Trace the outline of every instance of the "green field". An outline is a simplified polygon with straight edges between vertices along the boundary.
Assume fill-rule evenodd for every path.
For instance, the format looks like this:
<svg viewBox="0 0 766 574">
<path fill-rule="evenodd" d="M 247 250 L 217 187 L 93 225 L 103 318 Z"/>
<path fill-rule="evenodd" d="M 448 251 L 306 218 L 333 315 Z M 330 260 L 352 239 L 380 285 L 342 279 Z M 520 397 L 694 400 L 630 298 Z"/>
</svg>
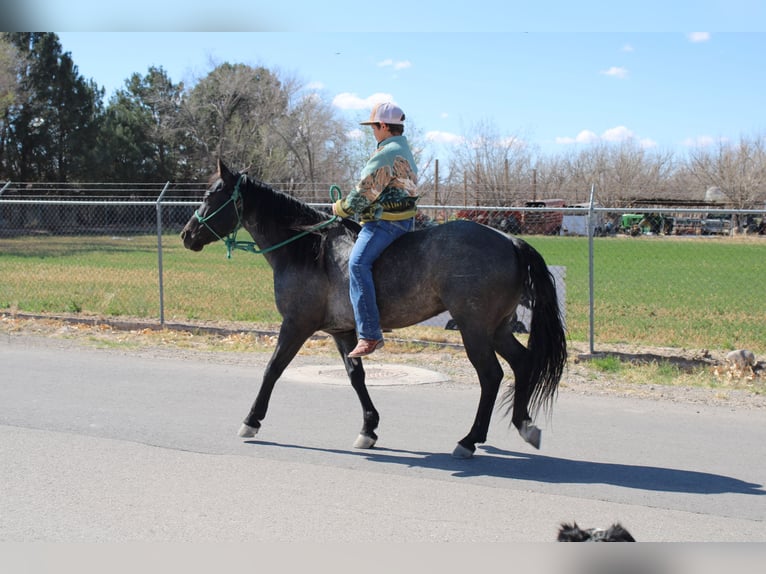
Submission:
<svg viewBox="0 0 766 574">
<path fill-rule="evenodd" d="M 763 307 L 766 297 L 766 242 L 760 239 L 748 240 L 685 238 L 618 238 L 594 239 L 594 331 L 596 341 L 651 344 L 671 347 L 731 349 L 744 347 L 755 351 L 766 352 L 766 314 Z M 588 289 L 587 238 L 528 238 L 529 242 L 539 249 L 550 265 L 566 265 L 567 309 L 571 336 L 578 341 L 588 337 Z"/>
<path fill-rule="evenodd" d="M 757 354 L 766 352 L 766 314 L 763 309 L 766 292 L 766 240 L 638 238 L 599 238 L 594 241 L 595 341 L 602 343 L 633 343 L 684 348 L 751 349 Z M 49 313 L 160 318 L 157 236 L 110 238 L 46 236 L 0 239 L 0 310 Z M 280 323 L 274 304 L 271 271 L 263 257 L 237 251 L 229 261 L 222 245 L 211 245 L 199 254 L 185 250 L 176 234 L 163 237 L 164 305 L 165 321 L 244 321 L 263 328 Z M 572 340 L 588 340 L 588 239 L 571 237 L 527 237 L 551 265 L 566 266 L 567 324 Z"/>
</svg>

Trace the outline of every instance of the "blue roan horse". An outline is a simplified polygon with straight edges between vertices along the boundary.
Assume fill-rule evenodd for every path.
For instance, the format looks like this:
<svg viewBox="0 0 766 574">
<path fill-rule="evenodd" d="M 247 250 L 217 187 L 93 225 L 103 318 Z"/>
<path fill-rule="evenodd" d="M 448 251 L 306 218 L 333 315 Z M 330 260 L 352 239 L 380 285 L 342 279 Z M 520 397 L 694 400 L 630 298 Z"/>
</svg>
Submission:
<svg viewBox="0 0 766 574">
<path fill-rule="evenodd" d="M 515 426 L 526 441 L 539 449 L 540 433 L 529 414 L 551 405 L 567 358 L 565 331 L 559 310 L 554 281 L 541 255 L 526 243 L 477 223 L 459 220 L 409 233 L 393 243 L 375 263 L 374 275 L 383 330 L 407 327 L 448 310 L 460 330 L 467 355 L 477 372 L 481 389 L 478 410 L 468 434 L 460 440 L 452 455 L 461 458 L 472 457 L 477 443 L 485 442 L 503 374 L 497 355 L 509 362 L 516 382 L 503 396 Z M 357 341 L 348 290 L 348 257 L 359 228 L 353 221 L 341 220 L 330 221 L 330 216 L 242 174 L 233 173 L 219 161 L 218 176 L 180 235 L 186 248 L 197 251 L 213 241 L 229 238 L 241 225 L 252 236 L 273 269 L 276 305 L 283 319 L 276 347 L 264 374 L 259 393 L 239 432 L 241 437 L 252 437 L 260 430 L 275 383 L 309 337 L 321 330 L 333 337 L 363 410 L 363 425 L 354 447 L 371 448 L 376 442 L 379 416 L 366 387 L 362 360 L 346 357 Z M 511 332 L 516 309 L 522 296 L 531 303 L 532 319 L 527 347 L 520 343 Z"/>
</svg>

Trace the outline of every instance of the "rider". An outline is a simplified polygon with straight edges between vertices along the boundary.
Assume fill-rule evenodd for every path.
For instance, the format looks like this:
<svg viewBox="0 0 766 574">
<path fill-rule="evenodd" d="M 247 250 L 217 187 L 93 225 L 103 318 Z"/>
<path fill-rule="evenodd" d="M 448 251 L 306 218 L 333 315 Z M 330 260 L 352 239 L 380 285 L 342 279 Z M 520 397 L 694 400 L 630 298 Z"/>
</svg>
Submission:
<svg viewBox="0 0 766 574">
<path fill-rule="evenodd" d="M 388 245 L 405 233 L 413 229 L 417 206 L 417 168 L 407 138 L 403 135 L 405 115 L 401 108 L 392 103 L 380 103 L 373 108 L 369 120 L 360 124 L 371 126 L 378 145 L 362 170 L 360 180 L 355 188 L 346 198 L 337 200 L 333 205 L 333 213 L 342 217 L 348 217 L 355 214 L 359 216 L 362 227 L 349 257 L 350 294 L 356 325 L 358 344 L 347 356 L 354 358 L 368 355 L 384 345 L 372 273 L 373 264 Z"/>
</svg>

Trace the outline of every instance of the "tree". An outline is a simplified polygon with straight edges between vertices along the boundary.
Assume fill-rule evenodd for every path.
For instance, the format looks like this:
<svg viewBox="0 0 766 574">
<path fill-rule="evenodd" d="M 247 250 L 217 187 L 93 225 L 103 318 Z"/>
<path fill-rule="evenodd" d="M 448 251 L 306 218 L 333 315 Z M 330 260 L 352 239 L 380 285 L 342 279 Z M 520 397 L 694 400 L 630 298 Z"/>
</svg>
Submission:
<svg viewBox="0 0 766 574">
<path fill-rule="evenodd" d="M 450 178 L 452 182 L 462 180 L 465 190 L 464 203 L 471 205 L 509 206 L 516 204 L 523 198 L 528 198 L 532 171 L 531 164 L 532 153 L 519 136 L 500 136 L 490 122 L 480 122 L 473 126 L 467 135 L 463 137 L 463 144 L 456 148 L 450 170 Z"/>
<path fill-rule="evenodd" d="M 349 175 L 360 168 L 349 161 L 349 140 L 345 123 L 320 92 L 307 90 L 297 78 L 285 76 L 262 67 L 255 68 L 242 64 L 224 64 L 216 67 L 189 91 L 183 105 L 183 125 L 196 144 L 193 162 L 198 166 L 213 165 L 219 156 L 240 169 L 247 169 L 252 174 L 304 199 L 326 201 L 328 196 L 315 196 L 316 184 L 329 181 L 344 184 L 354 179 Z"/>
<path fill-rule="evenodd" d="M 639 197 L 646 198 L 667 196 L 667 180 L 675 169 L 672 154 L 647 150 L 631 140 L 613 144 L 602 143 L 593 145 L 568 156 L 563 163 L 567 185 L 584 201 L 592 185 L 595 185 L 598 201 L 607 207 L 623 205 Z"/>
<path fill-rule="evenodd" d="M 10 107 L 7 116 L 8 128 L 4 136 L 3 147 L 8 175 L 14 179 L 25 181 L 50 181 L 65 182 L 74 179 L 88 180 L 92 178 L 92 167 L 102 109 L 103 89 L 99 89 L 94 82 L 82 79 L 68 52 L 63 54 L 57 35 L 53 33 L 10 33 L 4 37 L 13 44 L 21 57 L 23 65 L 19 72 L 19 82 L 23 96 Z"/>
<path fill-rule="evenodd" d="M 300 84 L 287 81 L 286 86 L 291 97 L 291 104 L 285 114 L 275 121 L 273 130 L 282 140 L 288 152 L 288 171 L 280 175 L 283 180 L 287 176 L 291 183 L 307 184 L 314 189 L 318 183 L 335 182 L 343 187 L 354 181 L 354 168 L 360 171 L 362 163 L 355 167 L 348 162 L 349 152 L 349 140 L 344 122 L 338 117 L 331 104 L 325 100 L 316 92 L 302 92 Z M 328 197 L 307 197 L 304 193 L 304 199 L 327 201 Z"/>
<path fill-rule="evenodd" d="M 21 68 L 21 59 L 15 47 L 5 36 L 0 36 L 0 177 L 6 177 L 4 143 L 6 142 L 9 123 L 9 112 L 12 107 L 21 97 L 21 92 L 18 80 L 18 74 Z"/>
<path fill-rule="evenodd" d="M 704 190 L 710 187 L 719 187 L 732 206 L 739 209 L 753 207 L 761 207 L 766 201 L 766 140 L 762 134 L 750 137 L 744 136 L 736 143 L 720 141 L 714 147 L 697 147 L 690 152 L 687 168 L 692 178 L 700 184 L 700 189 Z"/>
<path fill-rule="evenodd" d="M 193 162 L 201 168 L 214 166 L 218 157 L 224 157 L 229 164 L 242 168 L 249 167 L 257 174 L 272 174 L 285 172 L 286 153 L 279 137 L 270 130 L 276 120 L 286 113 L 288 99 L 278 78 L 265 68 L 255 68 L 242 64 L 233 65 L 226 63 L 218 66 L 192 88 L 184 102 L 181 124 L 195 144 Z"/>
<path fill-rule="evenodd" d="M 150 67 L 145 77 L 135 72 L 125 83 L 125 87 L 112 96 L 106 111 L 101 145 L 103 178 L 110 181 L 137 182 L 160 182 L 189 178 L 183 153 L 187 145 L 183 132 L 179 127 L 180 112 L 182 103 L 183 84 L 174 84 L 162 68 Z"/>
</svg>

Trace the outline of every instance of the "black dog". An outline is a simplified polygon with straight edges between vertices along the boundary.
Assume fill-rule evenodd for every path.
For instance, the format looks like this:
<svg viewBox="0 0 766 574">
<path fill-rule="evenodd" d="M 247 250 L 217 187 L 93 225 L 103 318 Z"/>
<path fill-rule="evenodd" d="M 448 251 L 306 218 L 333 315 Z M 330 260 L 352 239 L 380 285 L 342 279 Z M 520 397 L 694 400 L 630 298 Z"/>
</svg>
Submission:
<svg viewBox="0 0 766 574">
<path fill-rule="evenodd" d="M 571 524 L 562 523 L 558 535 L 558 542 L 635 542 L 633 536 L 619 523 L 613 524 L 610 528 L 606 529 L 590 528 L 592 529 L 581 529 L 576 522 Z"/>
</svg>

